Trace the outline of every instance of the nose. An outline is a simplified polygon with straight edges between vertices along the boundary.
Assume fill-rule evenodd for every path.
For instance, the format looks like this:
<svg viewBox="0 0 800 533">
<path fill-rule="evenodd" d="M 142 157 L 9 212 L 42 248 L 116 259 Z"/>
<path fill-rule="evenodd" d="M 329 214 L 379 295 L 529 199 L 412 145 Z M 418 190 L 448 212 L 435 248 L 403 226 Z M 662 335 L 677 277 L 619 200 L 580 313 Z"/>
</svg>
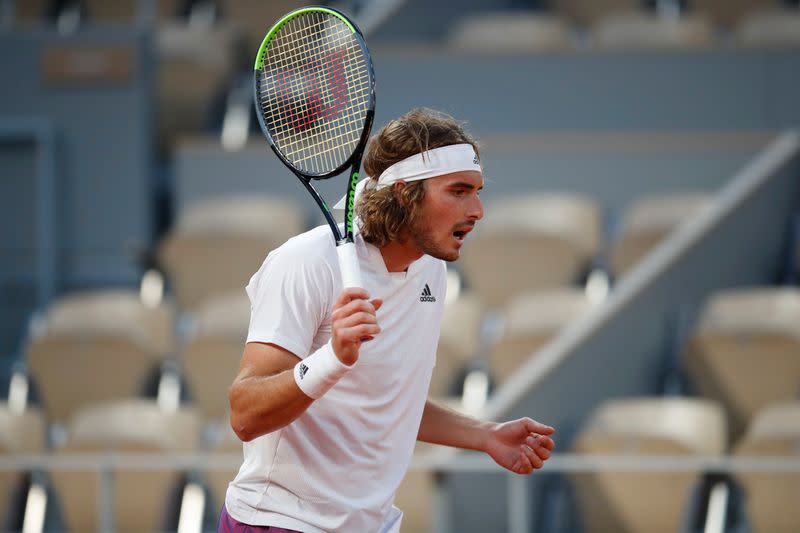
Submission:
<svg viewBox="0 0 800 533">
<path fill-rule="evenodd" d="M 483 218 L 484 214 L 483 204 L 481 199 L 479 195 L 475 194 L 469 210 L 467 214 L 469 219 L 477 221 Z"/>
</svg>

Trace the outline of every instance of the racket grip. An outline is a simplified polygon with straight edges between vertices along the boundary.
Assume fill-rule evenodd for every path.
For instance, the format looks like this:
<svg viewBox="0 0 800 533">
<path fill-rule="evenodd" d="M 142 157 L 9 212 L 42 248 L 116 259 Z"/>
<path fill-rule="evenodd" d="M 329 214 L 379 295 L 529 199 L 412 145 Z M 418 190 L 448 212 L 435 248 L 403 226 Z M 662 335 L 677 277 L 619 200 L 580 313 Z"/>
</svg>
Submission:
<svg viewBox="0 0 800 533">
<path fill-rule="evenodd" d="M 337 243 L 337 251 L 340 269 L 344 288 L 363 288 L 361 279 L 356 247 L 354 242 L 344 242 L 342 243 Z"/>
</svg>

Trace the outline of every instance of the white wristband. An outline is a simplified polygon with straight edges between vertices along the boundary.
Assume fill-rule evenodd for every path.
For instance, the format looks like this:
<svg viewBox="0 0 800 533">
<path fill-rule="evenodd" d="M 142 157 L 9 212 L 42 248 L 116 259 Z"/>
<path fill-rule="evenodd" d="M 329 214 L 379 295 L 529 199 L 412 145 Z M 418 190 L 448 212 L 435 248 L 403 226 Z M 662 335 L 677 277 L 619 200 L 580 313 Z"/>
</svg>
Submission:
<svg viewBox="0 0 800 533">
<path fill-rule="evenodd" d="M 319 398 L 325 393 L 353 367 L 344 364 L 336 356 L 329 341 L 315 352 L 296 364 L 293 371 L 295 380 L 298 386 L 306 395 L 315 400 Z"/>
</svg>

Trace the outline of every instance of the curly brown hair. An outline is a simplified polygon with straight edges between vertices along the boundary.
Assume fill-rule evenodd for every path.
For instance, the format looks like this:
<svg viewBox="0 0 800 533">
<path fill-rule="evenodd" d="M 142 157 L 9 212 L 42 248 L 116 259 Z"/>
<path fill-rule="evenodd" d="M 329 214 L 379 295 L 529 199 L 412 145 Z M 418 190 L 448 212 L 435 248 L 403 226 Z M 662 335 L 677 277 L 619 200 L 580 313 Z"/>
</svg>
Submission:
<svg viewBox="0 0 800 533">
<path fill-rule="evenodd" d="M 355 206 L 355 211 L 359 218 L 360 231 L 365 240 L 376 246 L 381 247 L 399 238 L 400 232 L 414 221 L 418 214 L 419 207 L 425 195 L 424 180 L 410 182 L 403 188 L 387 187 L 376 189 L 377 178 L 390 166 L 413 155 L 444 146 L 466 143 L 471 144 L 479 157 L 479 145 L 464 129 L 463 125 L 446 113 L 426 108 L 417 108 L 386 124 L 370 139 L 363 161 L 365 173 L 372 178 L 360 196 Z"/>
</svg>

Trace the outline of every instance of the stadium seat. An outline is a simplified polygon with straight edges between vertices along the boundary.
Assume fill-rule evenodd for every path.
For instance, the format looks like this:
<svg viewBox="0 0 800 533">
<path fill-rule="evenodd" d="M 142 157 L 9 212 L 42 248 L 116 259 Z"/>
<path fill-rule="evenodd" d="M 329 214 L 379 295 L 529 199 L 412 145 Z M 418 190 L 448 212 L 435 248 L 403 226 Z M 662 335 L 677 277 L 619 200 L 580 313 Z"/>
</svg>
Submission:
<svg viewBox="0 0 800 533">
<path fill-rule="evenodd" d="M 430 396 L 441 397 L 452 396 L 453 388 L 462 372 L 476 354 L 478 347 L 482 310 L 480 302 L 474 294 L 462 293 L 457 300 L 446 303 L 443 316 L 436 360 L 429 391 Z"/>
<path fill-rule="evenodd" d="M 252 275 L 257 271 L 269 251 L 304 229 L 303 210 L 290 200 L 272 197 L 237 196 L 217 198 L 197 203 L 179 214 L 177 222 L 159 246 L 159 262 L 165 270 L 179 305 L 184 311 L 196 309 L 209 297 L 245 287 Z"/>
<path fill-rule="evenodd" d="M 450 30 L 448 37 L 448 45 L 455 50 L 478 54 L 485 53 L 533 53 L 567 49 L 570 44 L 569 27 L 557 16 L 535 12 L 515 11 L 487 12 L 461 17 Z"/>
<path fill-rule="evenodd" d="M 261 43 L 270 27 L 283 15 L 292 10 L 309 5 L 308 1 L 298 0 L 270 0 L 266 2 L 262 0 L 219 0 L 224 20 L 240 29 L 246 37 L 246 56 L 254 59 Z"/>
<path fill-rule="evenodd" d="M 770 47 L 795 47 L 800 46 L 800 9 L 780 8 L 776 7 L 772 9 L 754 12 L 747 16 L 737 28 L 736 33 L 737 42 L 743 46 L 763 48 Z"/>
<path fill-rule="evenodd" d="M 250 316 L 250 302 L 243 288 L 207 300 L 194 314 L 194 325 L 183 346 L 182 355 L 183 368 L 190 394 L 205 419 L 212 421 L 224 421 L 228 413 L 228 404 L 227 391 L 238 371 L 239 364 L 244 348 Z"/>
<path fill-rule="evenodd" d="M 775 7 L 784 1 L 782 0 L 692 0 L 691 5 L 694 10 L 709 16 L 716 24 L 725 27 L 732 28 L 739 24 L 746 16 L 756 11 Z"/>
<path fill-rule="evenodd" d="M 698 212 L 711 201 L 711 195 L 704 193 L 676 193 L 642 198 L 632 204 L 623 215 L 621 225 L 611 251 L 611 266 L 616 276 L 621 276 L 628 271 L 644 256 L 664 239 L 683 222 Z"/>
<path fill-rule="evenodd" d="M 153 375 L 172 349 L 173 312 L 168 306 L 149 308 L 142 303 L 137 291 L 107 290 L 71 294 L 56 300 L 44 315 L 41 325 L 34 328 L 26 352 L 28 366 L 39 393 L 42 405 L 51 422 L 66 422 L 70 415 L 82 406 L 117 398 L 130 397 L 139 394 L 147 379 Z"/>
<path fill-rule="evenodd" d="M 159 145 L 167 153 L 173 149 L 181 136 L 201 133 L 207 131 L 212 123 L 213 104 L 230 86 L 243 58 L 241 52 L 242 36 L 236 29 L 228 25 L 218 25 L 211 28 L 195 27 L 185 24 L 172 23 L 159 26 L 156 35 L 156 103 L 158 123 Z"/>
<path fill-rule="evenodd" d="M 200 416 L 191 408 L 183 408 L 171 413 L 163 412 L 154 401 L 143 400 L 127 400 L 118 402 L 83 408 L 73 419 L 68 427 L 69 441 L 54 453 L 109 453 L 162 454 L 196 451 L 200 433 Z M 175 512 L 169 504 L 177 500 L 173 494 L 181 489 L 182 475 L 177 469 L 136 470 L 123 468 L 113 471 L 113 507 L 114 531 L 123 532 L 164 531 L 170 514 Z M 91 532 L 97 530 L 98 512 L 98 475 L 96 471 L 61 470 L 52 469 L 50 475 L 62 512 L 62 517 L 69 531 Z"/>
<path fill-rule="evenodd" d="M 45 439 L 45 421 L 42 411 L 30 408 L 21 413 L 13 413 L 5 402 L 0 402 L 0 457 L 6 457 L 18 454 L 34 454 L 43 452 Z M 9 512 L 12 501 L 12 496 L 21 488 L 24 481 L 24 472 L 9 470 L 0 470 L 0 528 L 10 520 Z"/>
<path fill-rule="evenodd" d="M 403 479 L 395 494 L 394 505 L 403 512 L 402 533 L 428 533 L 435 530 L 433 521 L 436 505 L 435 493 L 436 487 L 434 471 L 410 469 Z M 414 452 L 414 457 L 419 458 L 434 453 L 438 446 L 422 442 L 417 442 Z"/>
<path fill-rule="evenodd" d="M 800 473 L 773 473 L 743 472 L 737 476 L 745 491 L 747 513 L 750 525 L 755 532 L 790 532 L 800 530 L 800 508 L 797 504 L 797 496 L 800 492 Z M 786 403 L 774 404 L 761 409 L 755 416 L 744 437 L 737 445 L 734 452 L 737 457 L 783 457 L 797 460 L 800 456 L 800 400 Z"/>
<path fill-rule="evenodd" d="M 649 398 L 631 398 L 606 402 L 592 412 L 573 445 L 573 451 L 584 454 L 637 456 L 660 455 L 712 456 L 724 453 L 726 449 L 726 423 L 723 409 L 714 402 L 701 399 L 653 397 Z M 575 492 L 582 522 L 587 532 L 625 531 L 630 532 L 678 531 L 694 484 L 698 481 L 700 472 L 633 472 L 614 470 L 597 471 L 570 475 Z"/>
<path fill-rule="evenodd" d="M 463 251 L 459 263 L 468 285 L 487 307 L 498 309 L 504 306 L 511 297 L 527 290 L 568 286 L 577 281 L 597 252 L 600 238 L 600 214 L 598 206 L 587 198 L 566 194 L 540 194 L 493 200 L 487 205 L 485 219 L 478 224 Z"/>
<path fill-rule="evenodd" d="M 614 13 L 629 11 L 639 8 L 641 4 L 641 0 L 594 0 L 590 1 L 582 0 L 553 0 L 551 4 L 556 12 L 570 19 L 583 26 L 589 26 L 601 18 Z"/>
<path fill-rule="evenodd" d="M 209 487 L 212 496 L 214 509 L 219 510 L 225 501 L 225 497 L 228 485 L 234 478 L 238 471 L 238 466 L 228 469 L 219 469 L 207 470 L 205 474 Z M 243 444 L 233 431 L 229 423 L 227 421 L 221 428 L 218 440 L 211 446 L 209 452 L 213 454 L 228 455 L 237 455 L 242 458 L 243 450 Z"/>
<path fill-rule="evenodd" d="M 27 0 L 14 2 L 14 22 L 16 26 L 26 27 L 42 25 L 46 22 L 52 4 L 51 0 Z"/>
<path fill-rule="evenodd" d="M 693 49 L 711 46 L 714 39 L 713 27 L 704 16 L 697 14 L 686 14 L 676 18 L 665 17 L 657 14 L 643 11 L 632 11 L 610 15 L 599 20 L 592 28 L 592 39 L 594 47 L 607 50 L 650 50 L 673 49 Z"/>
<path fill-rule="evenodd" d="M 588 309 L 591 305 L 583 290 L 578 288 L 563 288 L 525 292 L 514 298 L 504 310 L 505 317 L 503 331 L 499 341 L 490 349 L 490 366 L 493 377 L 501 383 L 515 373 L 539 349 L 555 336 L 564 327 Z"/>
<path fill-rule="evenodd" d="M 138 11 L 142 5 L 141 0 L 115 0 L 111 2 L 104 0 L 83 0 L 89 24 L 135 24 L 141 15 Z M 166 23 L 175 18 L 182 5 L 183 0 L 153 0 L 156 20 L 162 23 Z"/>
<path fill-rule="evenodd" d="M 796 398 L 800 387 L 800 289 L 791 287 L 767 287 L 723 290 L 711 296 L 701 311 L 698 324 L 683 355 L 683 362 L 691 382 L 701 395 L 720 401 L 728 411 L 731 435 L 735 439 L 742 433 L 753 416 L 759 409 L 773 403 Z"/>
</svg>

